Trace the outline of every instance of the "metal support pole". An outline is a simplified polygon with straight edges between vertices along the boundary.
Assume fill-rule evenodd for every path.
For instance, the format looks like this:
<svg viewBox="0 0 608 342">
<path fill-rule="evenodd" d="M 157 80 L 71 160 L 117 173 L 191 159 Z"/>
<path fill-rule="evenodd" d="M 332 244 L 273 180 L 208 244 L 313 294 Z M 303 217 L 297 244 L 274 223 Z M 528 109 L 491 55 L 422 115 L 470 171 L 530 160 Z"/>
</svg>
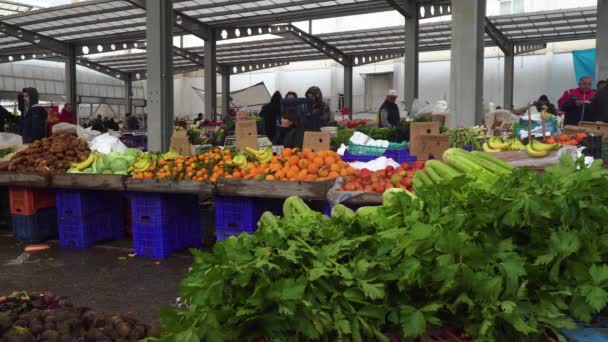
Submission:
<svg viewBox="0 0 608 342">
<path fill-rule="evenodd" d="M 126 109 L 126 113 L 130 113 L 134 114 L 132 110 L 133 110 L 132 100 L 133 96 L 132 87 L 132 74 L 128 73 L 126 78 L 125 81 L 125 89 Z"/>
<path fill-rule="evenodd" d="M 352 119 L 353 115 L 353 65 L 344 65 L 344 107 L 348 108 L 349 112 L 349 118 Z"/>
<path fill-rule="evenodd" d="M 419 35 L 419 22 L 417 16 L 411 19 L 407 18 L 405 20 L 405 60 L 403 76 L 404 78 L 404 101 L 406 105 L 406 110 L 410 111 L 414 101 L 418 96 L 419 66 L 419 53 L 418 49 Z"/>
<path fill-rule="evenodd" d="M 608 77 L 608 0 L 598 0 L 597 13 L 597 22 L 596 45 L 596 80 L 607 79 Z"/>
<path fill-rule="evenodd" d="M 504 91 L 503 106 L 504 108 L 512 110 L 514 106 L 514 56 L 515 58 L 512 47 L 510 52 L 505 54 L 504 65 Z"/>
<path fill-rule="evenodd" d="M 217 78 L 216 69 L 217 65 L 216 60 L 216 46 L 215 33 L 209 35 L 208 39 L 204 40 L 204 86 L 205 118 L 212 120 L 216 120 L 217 108 Z"/>
<path fill-rule="evenodd" d="M 172 34 L 173 30 L 173 5 L 171 1 L 146 0 L 146 12 L 147 64 L 147 116 L 148 146 L 151 151 L 168 151 L 173 130 L 173 38 Z"/>
<path fill-rule="evenodd" d="M 451 76 L 449 105 L 451 112 L 451 125 L 469 127 L 482 123 L 483 115 L 483 76 L 484 54 L 484 21 L 486 9 L 486 0 L 452 0 Z"/>
<path fill-rule="evenodd" d="M 72 106 L 75 117 L 77 117 L 78 113 L 77 94 L 77 87 L 76 54 L 75 49 L 73 45 L 69 45 L 67 51 L 65 58 L 65 92 L 66 104 L 71 104 Z"/>
<path fill-rule="evenodd" d="M 224 68 L 223 66 L 222 81 L 222 112 L 224 115 L 228 115 L 230 108 L 231 99 L 230 96 L 230 72 L 229 67 L 225 66 Z"/>
</svg>

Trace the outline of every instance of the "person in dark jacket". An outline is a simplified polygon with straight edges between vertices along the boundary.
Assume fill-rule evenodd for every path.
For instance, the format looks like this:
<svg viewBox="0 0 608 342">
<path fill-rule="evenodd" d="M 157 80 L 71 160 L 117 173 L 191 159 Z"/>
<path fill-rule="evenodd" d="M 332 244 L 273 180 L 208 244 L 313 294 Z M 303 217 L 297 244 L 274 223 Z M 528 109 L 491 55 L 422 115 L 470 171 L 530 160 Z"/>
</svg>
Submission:
<svg viewBox="0 0 608 342">
<path fill-rule="evenodd" d="M 319 87 L 314 86 L 309 88 L 305 94 L 305 97 L 311 100 L 312 102 L 310 113 L 310 117 L 304 125 L 306 130 L 315 131 L 319 131 L 321 127 L 328 126 L 331 114 L 329 106 L 323 101 L 323 96 L 321 91 Z"/>
<path fill-rule="evenodd" d="M 281 126 L 279 129 L 278 133 L 273 141 L 273 145 L 278 146 L 282 146 L 286 148 L 302 148 L 304 136 L 304 130 L 297 112 L 294 108 L 289 108 L 286 112 L 281 115 Z"/>
<path fill-rule="evenodd" d="M 139 122 L 137 118 L 133 115 L 130 113 L 126 113 L 125 115 L 126 119 L 127 129 L 129 131 L 134 131 L 139 130 Z"/>
<path fill-rule="evenodd" d="M 592 78 L 589 76 L 582 76 L 579 81 L 579 87 L 574 89 L 567 90 L 558 101 L 558 105 L 561 111 L 565 112 L 564 125 L 578 125 L 580 121 L 587 121 L 588 118 L 585 118 L 585 113 L 588 112 L 588 107 L 590 100 L 594 97 L 595 92 L 592 88 Z"/>
<path fill-rule="evenodd" d="M 282 96 L 280 92 L 276 91 L 271 98 L 270 102 L 264 105 L 261 110 L 259 114 L 264 121 L 264 130 L 266 134 L 271 141 L 273 140 L 276 134 L 281 116 L 281 104 Z"/>
<path fill-rule="evenodd" d="M 118 123 L 113 119 L 115 118 L 110 118 L 107 122 L 106 127 L 108 130 L 119 131 L 119 128 L 120 130 Z"/>
<path fill-rule="evenodd" d="M 91 125 L 92 126 L 92 130 L 98 131 L 103 133 L 105 130 L 104 124 L 103 123 L 103 119 L 101 115 L 98 115 L 95 120 L 94 119 Z"/>
<path fill-rule="evenodd" d="M 557 112 L 555 107 L 554 104 L 550 103 L 548 99 L 547 95 L 541 95 L 538 100 L 533 104 L 536 108 L 539 113 L 543 111 L 543 107 L 545 106 L 547 107 L 546 112 L 555 115 Z"/>
<path fill-rule="evenodd" d="M 379 128 L 393 128 L 398 126 L 400 122 L 400 112 L 396 102 L 398 95 L 395 90 L 390 90 L 388 93 L 384 102 L 381 106 L 379 110 Z"/>
<path fill-rule="evenodd" d="M 2 106 L 0 104 L 0 132 L 4 132 L 5 130 L 5 125 L 8 120 L 8 122 L 17 123 L 18 121 L 18 117 L 12 114 Z"/>
<path fill-rule="evenodd" d="M 26 88 L 25 91 L 24 98 L 25 114 L 23 120 L 23 127 L 22 138 L 24 144 L 28 144 L 46 137 L 47 135 L 47 125 L 48 113 L 43 107 L 39 105 L 39 96 L 38 91 L 34 88 Z"/>
<path fill-rule="evenodd" d="M 293 92 L 294 91 L 290 91 L 285 95 L 285 99 L 298 99 L 298 97 L 297 93 Z"/>
<path fill-rule="evenodd" d="M 596 94 L 592 100 L 590 106 L 589 110 L 590 114 L 590 121 L 597 122 L 604 122 L 608 123 L 608 86 L 605 86 L 597 90 Z"/>
<path fill-rule="evenodd" d="M 21 93 L 20 91 L 18 94 L 17 100 L 18 102 L 18 109 L 22 119 L 25 114 L 25 110 L 24 97 L 26 90 L 26 88 L 23 88 Z"/>
</svg>

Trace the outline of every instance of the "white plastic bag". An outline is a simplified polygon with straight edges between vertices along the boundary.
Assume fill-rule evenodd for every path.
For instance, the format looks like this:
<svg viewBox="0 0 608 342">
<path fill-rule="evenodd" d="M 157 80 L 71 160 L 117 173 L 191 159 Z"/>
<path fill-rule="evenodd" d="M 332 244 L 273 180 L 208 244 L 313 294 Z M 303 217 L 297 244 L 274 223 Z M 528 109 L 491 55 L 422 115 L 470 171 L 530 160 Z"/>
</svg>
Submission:
<svg viewBox="0 0 608 342">
<path fill-rule="evenodd" d="M 90 142 L 89 147 L 91 151 L 96 151 L 102 154 L 107 154 L 111 152 L 117 152 L 121 154 L 125 152 L 127 148 L 117 137 L 113 136 L 108 133 L 105 133 L 95 138 Z"/>
<path fill-rule="evenodd" d="M 55 134 L 56 132 L 65 131 L 75 134 L 77 134 L 77 126 L 73 124 L 62 122 L 61 122 L 52 126 L 52 134 Z"/>
<path fill-rule="evenodd" d="M 386 169 L 386 167 L 391 166 L 397 169 L 400 165 L 392 159 L 383 156 L 368 162 L 353 162 L 349 163 L 350 166 L 358 170 L 367 169 L 371 171 L 378 171 Z"/>
<path fill-rule="evenodd" d="M 78 137 L 88 142 L 92 141 L 93 139 L 101 134 L 101 132 L 92 129 L 92 127 L 84 128 L 77 126 L 76 131 Z"/>
<path fill-rule="evenodd" d="M 2 132 L 1 134 L 0 132 L 0 148 L 4 148 L 21 146 L 23 144 L 22 139 L 23 138 L 19 135 L 14 134 L 10 133 L 6 133 Z"/>
</svg>

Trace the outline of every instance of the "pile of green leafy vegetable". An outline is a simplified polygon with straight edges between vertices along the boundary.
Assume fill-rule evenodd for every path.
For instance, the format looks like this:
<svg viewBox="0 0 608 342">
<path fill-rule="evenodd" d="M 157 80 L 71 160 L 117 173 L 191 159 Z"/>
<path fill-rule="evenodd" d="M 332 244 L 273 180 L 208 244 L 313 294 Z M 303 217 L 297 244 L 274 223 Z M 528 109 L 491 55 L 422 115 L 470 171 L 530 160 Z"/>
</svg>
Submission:
<svg viewBox="0 0 608 342">
<path fill-rule="evenodd" d="M 460 327 L 476 341 L 532 341 L 547 335 L 560 336 L 560 329 L 574 327 L 574 320 L 588 321 L 608 304 L 608 176 L 598 163 L 579 171 L 574 161 L 563 159 L 561 163 L 541 174 L 519 169 L 503 176 L 492 186 L 481 187 L 465 176 L 456 177 L 449 182 L 422 187 L 414 194 L 404 191 L 386 191 L 383 206 L 361 208 L 355 213 L 343 206 L 334 207 L 331 219 L 310 210 L 299 198 L 290 198 L 285 202 L 283 219 L 265 212 L 254 235 L 244 234 L 217 244 L 211 253 L 194 251 L 195 261 L 191 271 L 182 283 L 181 296 L 190 304 L 186 310 L 169 309 L 163 312 L 164 340 L 185 341 L 243 341 L 261 337 L 274 341 L 359 341 L 366 340 L 387 341 L 386 333 L 399 334 L 405 337 L 423 336 L 430 327 L 448 324 Z"/>
</svg>

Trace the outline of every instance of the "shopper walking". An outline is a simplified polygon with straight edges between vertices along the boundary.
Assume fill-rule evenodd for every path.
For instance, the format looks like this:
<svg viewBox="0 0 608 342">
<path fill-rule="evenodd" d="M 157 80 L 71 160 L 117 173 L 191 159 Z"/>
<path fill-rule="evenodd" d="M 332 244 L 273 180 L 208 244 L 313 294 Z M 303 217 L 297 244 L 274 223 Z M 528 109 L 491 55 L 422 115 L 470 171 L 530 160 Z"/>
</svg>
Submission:
<svg viewBox="0 0 608 342">
<path fill-rule="evenodd" d="M 323 96 L 320 88 L 316 86 L 311 86 L 305 94 L 306 98 L 312 101 L 311 107 L 310 111 L 309 116 L 304 124 L 304 128 L 309 131 L 319 131 L 321 127 L 327 126 L 329 124 L 330 116 L 331 115 L 329 106 L 323 101 Z"/>
<path fill-rule="evenodd" d="M 264 122 L 264 130 L 269 139 L 272 141 L 274 138 L 279 125 L 279 122 L 281 118 L 281 108 L 282 94 L 278 91 L 276 91 L 271 98 L 270 102 L 264 105 L 261 110 L 259 114 Z"/>
<path fill-rule="evenodd" d="M 558 101 L 558 105 L 561 111 L 565 112 L 564 125 L 578 125 L 580 121 L 585 121 L 585 111 L 588 110 L 588 106 L 595 93 L 595 92 L 592 88 L 592 78 L 589 76 L 582 76 L 579 81 L 579 87 L 574 89 L 567 90 Z"/>
<path fill-rule="evenodd" d="M 291 100 L 296 99 L 298 99 L 298 97 L 297 93 L 293 92 L 294 91 L 290 91 L 286 94 L 285 99 Z"/>
<path fill-rule="evenodd" d="M 557 112 L 555 107 L 554 104 L 550 103 L 548 99 L 547 95 L 541 95 L 538 100 L 533 104 L 539 113 L 543 111 L 544 109 L 542 108 L 546 107 L 546 112 L 555 115 Z"/>
<path fill-rule="evenodd" d="M 47 127 L 48 113 L 43 107 L 39 105 L 39 94 L 36 88 L 26 88 L 24 94 L 24 106 L 25 114 L 23 120 L 23 126 L 22 139 L 24 144 L 28 144 L 46 137 L 47 135 Z"/>
<path fill-rule="evenodd" d="M 396 102 L 398 95 L 395 90 L 390 90 L 387 94 L 384 102 L 381 106 L 379 110 L 379 127 L 384 128 L 393 128 L 398 126 L 400 122 L 400 112 Z"/>
</svg>

